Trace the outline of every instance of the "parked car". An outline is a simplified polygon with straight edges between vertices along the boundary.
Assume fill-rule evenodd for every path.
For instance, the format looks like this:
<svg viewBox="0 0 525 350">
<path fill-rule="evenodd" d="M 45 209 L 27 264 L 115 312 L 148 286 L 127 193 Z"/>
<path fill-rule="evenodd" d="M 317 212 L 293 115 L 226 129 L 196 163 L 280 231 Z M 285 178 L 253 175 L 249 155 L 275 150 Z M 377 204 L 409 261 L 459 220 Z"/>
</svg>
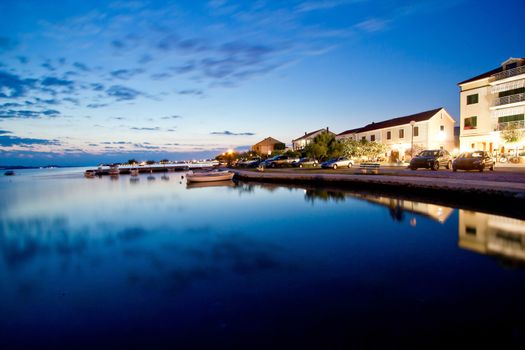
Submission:
<svg viewBox="0 0 525 350">
<path fill-rule="evenodd" d="M 351 168 L 354 164 L 353 160 L 350 159 L 346 157 L 337 157 L 339 158 L 334 158 L 324 162 L 321 165 L 322 168 L 331 168 L 336 169 L 339 167 L 346 167 Z"/>
<path fill-rule="evenodd" d="M 452 157 L 448 151 L 444 150 L 424 150 L 417 155 L 411 159 L 409 167 L 411 170 L 415 170 L 419 168 L 425 168 L 433 170 L 438 170 L 441 166 L 451 170 L 452 164 Z"/>
<path fill-rule="evenodd" d="M 487 169 L 493 171 L 494 169 L 495 162 L 488 152 L 482 151 L 473 151 L 471 152 L 465 152 L 460 154 L 454 161 L 452 167 L 453 171 L 462 170 L 477 170 L 481 172 Z"/>
<path fill-rule="evenodd" d="M 311 166 L 309 167 L 314 167 L 318 166 L 318 161 L 312 158 L 304 157 L 296 161 L 292 162 L 292 166 L 301 168 Z"/>
<path fill-rule="evenodd" d="M 262 166 L 267 167 L 273 167 L 271 168 L 287 166 L 293 164 L 291 163 L 298 160 L 298 158 L 283 155 L 279 155 L 272 158 L 268 159 L 261 163 Z"/>
<path fill-rule="evenodd" d="M 237 166 L 249 168 L 253 168 L 258 166 L 261 162 L 261 158 L 257 157 L 255 158 L 244 160 L 242 160 L 237 163 Z"/>
</svg>

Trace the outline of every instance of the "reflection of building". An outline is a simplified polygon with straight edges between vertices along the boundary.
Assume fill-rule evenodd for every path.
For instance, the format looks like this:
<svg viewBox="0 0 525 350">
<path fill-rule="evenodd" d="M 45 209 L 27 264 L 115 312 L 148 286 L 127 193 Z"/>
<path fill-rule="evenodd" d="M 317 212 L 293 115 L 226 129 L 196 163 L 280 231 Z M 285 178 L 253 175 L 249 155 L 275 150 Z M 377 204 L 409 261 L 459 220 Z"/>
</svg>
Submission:
<svg viewBox="0 0 525 350">
<path fill-rule="evenodd" d="M 500 131 L 510 126 L 525 128 L 525 58 L 510 58 L 495 69 L 459 83 L 460 90 L 460 147 L 462 151 L 478 150 L 507 152 L 505 147 L 509 148 L 500 137 Z"/>
<path fill-rule="evenodd" d="M 415 148 L 428 149 L 444 149 L 451 152 L 454 148 L 454 120 L 444 108 L 437 108 L 437 109 L 369 124 L 361 128 L 348 130 L 337 135 L 336 139 L 341 139 L 350 138 L 356 140 L 364 140 L 380 142 L 386 145 L 391 153 L 393 152 L 402 159 L 406 151 L 411 148 L 413 141 Z M 411 122 L 413 122 L 413 140 L 412 139 L 412 126 Z"/>
<path fill-rule="evenodd" d="M 275 139 L 271 137 L 268 137 L 263 140 L 257 143 L 251 147 L 251 149 L 261 155 L 269 155 L 275 150 L 284 150 L 286 145 L 282 142 Z"/>
<path fill-rule="evenodd" d="M 398 220 L 402 218 L 404 211 L 423 215 L 441 223 L 445 222 L 451 214 L 453 210 L 452 208 L 434 204 L 418 202 L 407 200 L 385 197 L 368 195 L 352 194 L 355 197 L 367 200 L 367 201 L 383 205 L 390 208 L 392 216 L 394 219 Z"/>
<path fill-rule="evenodd" d="M 327 132 L 335 136 L 335 133 L 331 132 L 328 127 L 325 129 L 320 129 L 309 133 L 305 132 L 306 133 L 302 136 L 296 139 L 292 140 L 293 150 L 299 150 L 303 149 L 310 143 L 311 143 L 314 138 L 324 132 Z"/>
<path fill-rule="evenodd" d="M 476 212 L 459 209 L 459 247 L 474 251 L 478 253 L 492 255 L 514 259 L 525 260 L 525 221 L 511 218 Z"/>
</svg>

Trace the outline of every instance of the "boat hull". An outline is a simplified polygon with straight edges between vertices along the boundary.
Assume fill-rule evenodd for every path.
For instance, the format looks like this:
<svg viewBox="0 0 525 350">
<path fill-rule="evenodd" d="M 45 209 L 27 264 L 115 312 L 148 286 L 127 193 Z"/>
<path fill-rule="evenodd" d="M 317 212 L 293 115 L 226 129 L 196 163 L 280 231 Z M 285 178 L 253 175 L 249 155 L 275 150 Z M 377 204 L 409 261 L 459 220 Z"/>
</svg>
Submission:
<svg viewBox="0 0 525 350">
<path fill-rule="evenodd" d="M 234 173 L 226 172 L 220 172 L 222 173 L 196 174 L 186 174 L 187 182 L 191 183 L 192 182 L 208 182 L 225 181 L 232 180 Z"/>
</svg>

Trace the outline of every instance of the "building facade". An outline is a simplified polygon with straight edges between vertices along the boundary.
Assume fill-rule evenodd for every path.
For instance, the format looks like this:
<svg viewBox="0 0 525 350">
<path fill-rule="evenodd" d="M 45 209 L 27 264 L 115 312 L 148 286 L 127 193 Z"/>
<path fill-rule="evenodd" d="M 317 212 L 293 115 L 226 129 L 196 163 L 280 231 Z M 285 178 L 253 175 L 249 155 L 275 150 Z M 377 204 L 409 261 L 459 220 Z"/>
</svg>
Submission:
<svg viewBox="0 0 525 350">
<path fill-rule="evenodd" d="M 455 121 L 447 111 L 443 108 L 435 109 L 415 114 L 372 123 L 360 128 L 345 131 L 336 136 L 337 139 L 341 139 L 350 138 L 356 140 L 363 140 L 380 142 L 386 145 L 388 149 L 388 156 L 393 158 L 404 159 L 405 155 L 409 155 L 413 144 L 415 149 L 444 149 L 450 152 L 454 151 L 454 127 Z"/>
<path fill-rule="evenodd" d="M 524 129 L 525 101 L 525 58 L 509 58 L 497 68 L 459 83 L 460 91 L 460 151 L 482 150 L 497 154 L 505 154 L 512 150 L 519 149 L 523 150 L 523 143 L 509 144 L 502 138 L 502 131 L 511 128 Z"/>
<path fill-rule="evenodd" d="M 286 145 L 282 142 L 271 137 L 268 137 L 263 140 L 255 144 L 251 147 L 251 149 L 261 155 L 271 155 L 273 151 L 278 150 L 284 150 Z"/>
<path fill-rule="evenodd" d="M 307 132 L 302 136 L 296 139 L 292 140 L 292 147 L 294 151 L 301 150 L 305 148 L 315 137 L 324 132 L 327 132 L 335 136 L 335 133 L 331 132 L 328 127 L 325 129 L 320 129 L 309 133 Z"/>
</svg>

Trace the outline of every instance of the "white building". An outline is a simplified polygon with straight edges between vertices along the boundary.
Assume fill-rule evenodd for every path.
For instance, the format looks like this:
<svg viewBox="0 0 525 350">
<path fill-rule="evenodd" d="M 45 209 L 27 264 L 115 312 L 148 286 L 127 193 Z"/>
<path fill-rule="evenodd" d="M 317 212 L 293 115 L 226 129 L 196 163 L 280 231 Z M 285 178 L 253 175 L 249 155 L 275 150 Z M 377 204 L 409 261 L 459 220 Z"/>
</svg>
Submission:
<svg viewBox="0 0 525 350">
<path fill-rule="evenodd" d="M 523 144 L 519 145 L 507 145 L 501 138 L 501 131 L 510 125 L 514 125 L 524 129 L 525 101 L 525 58 L 509 58 L 497 68 L 470 79 L 458 83 L 460 90 L 460 147 L 461 151 L 476 150 L 483 150 L 495 153 L 507 153 L 508 149 L 523 148 Z"/>
<path fill-rule="evenodd" d="M 410 151 L 413 142 L 414 148 L 427 149 L 443 149 L 452 152 L 454 148 L 454 120 L 448 112 L 443 108 L 439 108 L 406 116 L 369 124 L 361 128 L 348 130 L 337 135 L 337 139 L 351 138 L 355 140 L 363 140 L 374 141 L 384 143 L 388 148 L 390 153 L 395 153 L 400 159 L 404 158 L 405 152 Z"/>
<path fill-rule="evenodd" d="M 315 137 L 324 132 L 327 132 L 331 134 L 335 135 L 335 133 L 331 132 L 328 127 L 325 129 L 320 129 L 309 133 L 307 132 L 302 136 L 296 139 L 292 140 L 292 146 L 293 150 L 301 150 L 305 148 Z"/>
</svg>

